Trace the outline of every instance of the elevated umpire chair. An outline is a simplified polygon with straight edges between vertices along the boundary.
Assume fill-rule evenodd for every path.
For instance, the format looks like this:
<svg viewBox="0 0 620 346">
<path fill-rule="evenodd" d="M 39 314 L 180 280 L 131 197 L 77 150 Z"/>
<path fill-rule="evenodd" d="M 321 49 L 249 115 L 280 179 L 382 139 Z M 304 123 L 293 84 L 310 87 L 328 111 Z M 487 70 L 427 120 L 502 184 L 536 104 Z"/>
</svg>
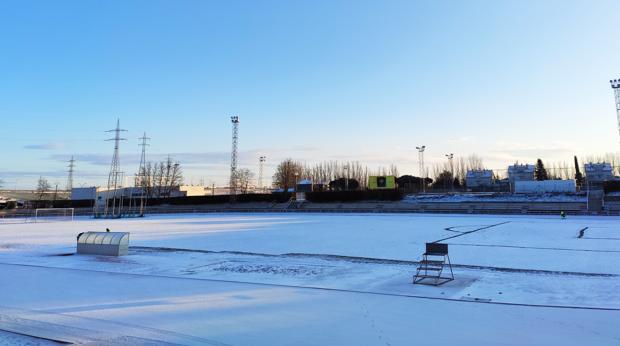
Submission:
<svg viewBox="0 0 620 346">
<path fill-rule="evenodd" d="M 454 277 L 450 260 L 448 253 L 448 244 L 432 243 L 426 243 L 426 250 L 422 257 L 422 259 L 419 263 L 416 274 L 413 278 L 413 284 L 425 284 L 438 286 L 450 281 L 454 280 Z M 441 275 L 445 273 L 445 277 Z"/>
</svg>

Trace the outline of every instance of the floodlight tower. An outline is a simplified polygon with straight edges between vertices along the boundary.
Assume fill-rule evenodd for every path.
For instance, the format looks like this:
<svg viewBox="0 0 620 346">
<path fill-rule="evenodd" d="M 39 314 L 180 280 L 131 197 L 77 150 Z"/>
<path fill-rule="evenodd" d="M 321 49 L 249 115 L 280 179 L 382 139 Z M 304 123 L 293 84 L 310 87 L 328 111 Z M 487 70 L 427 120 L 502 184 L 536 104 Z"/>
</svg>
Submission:
<svg viewBox="0 0 620 346">
<path fill-rule="evenodd" d="M 452 189 L 454 188 L 454 171 L 453 162 L 454 154 L 452 153 L 448 153 L 450 154 L 445 154 L 445 155 L 449 162 L 450 172 L 450 176 L 451 180 L 450 184 Z"/>
<path fill-rule="evenodd" d="M 73 156 L 70 157 L 72 158 L 68 161 L 69 165 L 67 166 L 68 168 L 68 176 L 66 188 L 67 191 L 71 192 L 71 191 L 73 187 L 73 177 L 75 165 L 75 161 Z"/>
<path fill-rule="evenodd" d="M 122 185 L 122 173 L 120 169 L 119 142 L 126 139 L 120 137 L 120 133 L 128 130 L 120 129 L 120 120 L 117 118 L 117 124 L 115 129 L 105 131 L 108 132 L 114 132 L 115 134 L 114 138 L 107 139 L 106 141 L 114 141 L 114 151 L 109 173 L 106 197 L 106 202 L 104 209 L 104 216 L 120 216 L 122 206 L 119 202 L 118 214 L 115 214 L 117 191 Z M 108 199 L 112 198 L 112 208 L 111 213 L 109 210 Z M 110 190 L 112 191 L 110 196 Z"/>
<path fill-rule="evenodd" d="M 614 92 L 616 108 L 618 125 L 619 134 L 620 132 L 620 79 L 613 79 L 615 80 L 610 80 L 611 86 Z"/>
<path fill-rule="evenodd" d="M 418 152 L 419 170 L 419 174 L 422 179 L 423 179 L 422 188 L 423 192 L 425 192 L 426 182 L 426 172 L 424 164 L 424 152 L 427 146 L 423 145 L 416 147 L 416 148 Z"/>
<path fill-rule="evenodd" d="M 262 190 L 263 186 L 263 177 L 264 167 L 264 163 L 266 160 L 266 156 L 260 156 L 259 159 L 259 167 L 258 182 L 258 186 L 259 190 Z"/>
<path fill-rule="evenodd" d="M 238 145 L 238 139 L 239 117 L 237 116 L 231 116 L 232 130 L 232 145 L 231 156 L 230 179 L 229 183 L 230 187 L 230 194 L 234 196 L 236 194 L 237 176 L 237 167 Z"/>
</svg>

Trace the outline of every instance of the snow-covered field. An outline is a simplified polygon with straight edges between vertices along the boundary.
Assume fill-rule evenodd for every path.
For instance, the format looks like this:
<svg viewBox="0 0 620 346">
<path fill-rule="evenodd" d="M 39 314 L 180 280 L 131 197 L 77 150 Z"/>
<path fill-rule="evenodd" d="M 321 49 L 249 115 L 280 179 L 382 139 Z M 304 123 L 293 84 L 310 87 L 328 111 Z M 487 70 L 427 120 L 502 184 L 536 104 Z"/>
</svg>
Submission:
<svg viewBox="0 0 620 346">
<path fill-rule="evenodd" d="M 142 219 L 96 220 L 79 218 L 72 222 L 22 223 L 0 220 L 0 344 L 53 344 L 53 340 L 99 344 L 108 339 L 120 344 L 174 343 L 178 344 L 261 345 L 543 344 L 620 345 L 620 217 L 478 216 L 474 215 L 364 214 L 231 214 L 152 216 Z M 410 284 L 425 243 L 435 241 L 449 244 L 455 280 L 438 287 Z M 129 256 L 117 257 L 74 255 L 77 233 L 106 230 L 131 232 Z"/>
</svg>

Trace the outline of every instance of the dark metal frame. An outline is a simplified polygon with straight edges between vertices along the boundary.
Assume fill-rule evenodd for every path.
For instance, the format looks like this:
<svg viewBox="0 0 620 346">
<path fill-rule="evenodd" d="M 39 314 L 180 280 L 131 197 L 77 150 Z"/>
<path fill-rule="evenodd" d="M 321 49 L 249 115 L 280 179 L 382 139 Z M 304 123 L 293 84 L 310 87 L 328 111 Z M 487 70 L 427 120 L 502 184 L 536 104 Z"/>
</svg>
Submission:
<svg viewBox="0 0 620 346">
<path fill-rule="evenodd" d="M 422 259 L 419 263 L 416 274 L 413 278 L 413 284 L 422 284 L 438 286 L 450 281 L 454 280 L 454 277 L 450 260 L 448 253 L 448 244 L 432 243 L 426 243 L 426 252 L 422 255 Z M 442 276 L 446 265 L 450 271 L 449 276 Z"/>
</svg>

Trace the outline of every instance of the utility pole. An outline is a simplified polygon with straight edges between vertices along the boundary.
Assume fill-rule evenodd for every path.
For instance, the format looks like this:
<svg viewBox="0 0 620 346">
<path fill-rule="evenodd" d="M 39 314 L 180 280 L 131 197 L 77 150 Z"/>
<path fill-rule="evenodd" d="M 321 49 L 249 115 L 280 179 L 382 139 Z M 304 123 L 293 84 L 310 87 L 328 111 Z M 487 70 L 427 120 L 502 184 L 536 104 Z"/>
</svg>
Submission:
<svg viewBox="0 0 620 346">
<path fill-rule="evenodd" d="M 69 162 L 68 169 L 68 176 L 67 180 L 66 189 L 69 193 L 71 193 L 73 186 L 73 178 L 75 165 L 75 161 L 73 156 L 71 156 L 71 159 L 67 162 Z"/>
<path fill-rule="evenodd" d="M 418 152 L 419 172 L 419 174 L 422 179 L 422 191 L 425 192 L 426 188 L 426 180 L 427 176 L 426 175 L 426 171 L 424 163 L 424 152 L 427 146 L 423 145 L 416 147 L 416 148 Z"/>
<path fill-rule="evenodd" d="M 610 80 L 611 86 L 614 92 L 616 109 L 617 115 L 618 129 L 620 134 L 620 79 L 613 79 L 615 80 Z"/>
<path fill-rule="evenodd" d="M 263 189 L 263 178 L 264 168 L 264 164 L 266 160 L 266 156 L 260 156 L 259 159 L 259 168 L 258 181 L 258 185 L 259 191 L 262 191 Z"/>
<path fill-rule="evenodd" d="M 229 191 L 231 196 L 231 200 L 234 200 L 237 190 L 237 169 L 238 147 L 238 139 L 239 117 L 237 116 L 231 116 L 232 130 L 232 142 L 231 159 L 230 174 Z"/>
</svg>

